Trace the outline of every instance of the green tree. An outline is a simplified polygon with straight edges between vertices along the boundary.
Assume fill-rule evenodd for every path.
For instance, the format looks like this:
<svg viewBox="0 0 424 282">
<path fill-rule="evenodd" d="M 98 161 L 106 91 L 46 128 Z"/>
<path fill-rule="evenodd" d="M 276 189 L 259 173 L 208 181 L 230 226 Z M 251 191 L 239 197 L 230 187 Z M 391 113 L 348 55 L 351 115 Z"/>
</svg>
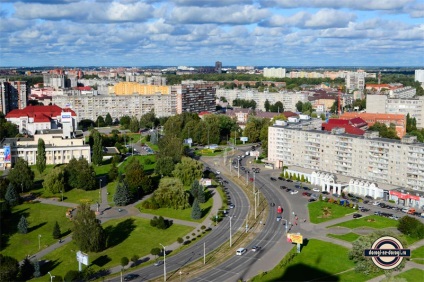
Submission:
<svg viewBox="0 0 424 282">
<path fill-rule="evenodd" d="M 298 101 L 295 106 L 296 106 L 296 108 L 298 112 L 302 112 L 303 106 L 303 102 L 299 101 Z"/>
<path fill-rule="evenodd" d="M 97 188 L 95 177 L 95 172 L 93 168 L 86 159 L 82 158 L 77 160 L 74 158 L 65 166 L 65 174 L 68 185 L 72 188 L 76 188 L 84 190 L 93 190 Z"/>
<path fill-rule="evenodd" d="M 206 199 L 205 190 L 204 192 L 204 187 L 201 185 L 199 185 L 198 190 L 198 196 L 197 198 L 199 203 L 205 203 Z"/>
<path fill-rule="evenodd" d="M 6 194 L 9 183 L 8 179 L 4 177 L 0 177 L 0 200 L 4 200 L 5 198 L 5 194 Z"/>
<path fill-rule="evenodd" d="M 131 199 L 131 195 L 129 190 L 128 187 L 123 179 L 120 179 L 116 187 L 116 192 L 113 199 L 115 204 L 118 206 L 124 206 L 130 203 Z"/>
<path fill-rule="evenodd" d="M 49 192 L 54 194 L 59 193 L 62 191 L 65 191 L 65 173 L 63 168 L 61 167 L 55 167 L 47 174 L 44 180 L 43 185 L 44 189 Z"/>
<path fill-rule="evenodd" d="M 119 173 L 118 168 L 115 161 L 114 160 L 113 158 L 112 161 L 111 168 L 108 173 L 108 179 L 110 182 L 114 181 L 117 177 Z"/>
<path fill-rule="evenodd" d="M 0 254 L 0 281 L 16 281 L 19 271 L 19 265 L 18 261 L 14 258 L 9 256 L 5 256 L 2 254 Z"/>
<path fill-rule="evenodd" d="M 271 104 L 270 103 L 267 98 L 264 104 L 265 111 L 268 112 L 270 111 Z"/>
<path fill-rule="evenodd" d="M 185 190 L 183 184 L 179 178 L 173 178 L 166 177 L 161 179 L 158 189 L 153 192 L 152 198 L 151 196 L 152 201 L 156 202 L 160 207 L 164 207 L 176 209 L 184 209 L 190 207 L 189 200 L 189 194 Z"/>
<path fill-rule="evenodd" d="M 70 270 L 65 274 L 64 279 L 64 281 L 67 282 L 84 281 L 83 278 L 83 272 L 79 272 L 78 270 Z"/>
<path fill-rule="evenodd" d="M 194 199 L 198 198 L 199 188 L 200 184 L 198 180 L 194 180 L 191 186 L 190 192 L 192 196 Z"/>
<path fill-rule="evenodd" d="M 78 206 L 76 214 L 73 221 L 73 233 L 72 237 L 75 242 L 82 252 L 98 252 L 104 249 L 105 245 L 105 234 L 100 221 L 96 217 L 95 213 L 89 208 L 91 207 L 87 204 L 84 203 Z"/>
<path fill-rule="evenodd" d="M 57 221 L 56 221 L 54 226 L 52 234 L 54 239 L 60 239 L 61 237 L 61 232 L 60 227 Z"/>
<path fill-rule="evenodd" d="M 135 266 L 137 264 L 139 257 L 140 256 L 134 255 L 131 257 L 131 261 L 133 262 L 133 266 Z"/>
<path fill-rule="evenodd" d="M 183 144 L 182 139 L 179 138 L 174 136 L 166 135 L 159 139 L 158 145 L 159 149 L 158 155 L 161 157 L 167 156 L 171 157 L 174 163 L 176 163 L 180 162 L 183 154 Z"/>
<path fill-rule="evenodd" d="M 21 158 L 18 158 L 15 164 L 13 169 L 11 170 L 7 176 L 8 180 L 12 183 L 14 187 L 19 187 L 24 190 L 22 191 L 27 191 L 31 189 L 33 185 L 34 176 L 34 172 L 31 169 L 28 164 L 28 162 Z"/>
<path fill-rule="evenodd" d="M 156 117 L 156 116 L 153 109 L 151 111 L 141 116 L 140 121 L 140 127 L 143 128 L 148 128 L 150 129 L 155 127 L 159 124 L 159 120 Z"/>
<path fill-rule="evenodd" d="M 106 117 L 105 118 L 105 125 L 109 126 L 113 125 L 113 120 L 110 114 L 111 113 L 107 113 Z"/>
<path fill-rule="evenodd" d="M 196 220 L 201 218 L 202 213 L 200 208 L 199 203 L 197 199 L 194 199 L 193 205 L 192 208 L 191 217 Z"/>
<path fill-rule="evenodd" d="M 37 152 L 36 165 L 37 169 L 41 175 L 42 172 L 43 173 L 46 167 L 46 156 L 45 143 L 43 139 L 39 137 L 38 142 Z"/>
<path fill-rule="evenodd" d="M 96 130 L 91 131 L 91 135 L 93 139 L 93 144 L 92 151 L 93 149 L 92 160 L 93 164 L 97 165 L 101 165 L 102 164 L 103 154 L 102 137 L 100 133 Z"/>
<path fill-rule="evenodd" d="M 134 133 L 138 132 L 139 130 L 139 119 L 138 121 L 137 117 L 133 116 L 131 119 L 129 126 L 129 130 Z"/>
<path fill-rule="evenodd" d="M 312 111 L 312 104 L 309 102 L 305 102 L 307 103 L 303 103 L 302 106 L 302 113 L 311 113 Z"/>
<path fill-rule="evenodd" d="M 364 249 L 370 249 L 373 243 L 379 238 L 385 236 L 391 236 L 399 238 L 404 248 L 407 246 L 406 242 L 402 242 L 403 240 L 397 236 L 386 231 L 377 231 L 368 235 L 359 237 L 357 240 L 352 243 L 352 248 L 349 254 L 349 259 L 355 263 L 355 271 L 368 275 L 368 274 L 381 272 L 382 270 L 373 263 L 370 257 L 364 257 Z M 401 264 L 392 270 L 397 271 L 403 269 L 405 265 L 405 259 Z M 385 273 L 390 272 L 388 271 L 384 271 Z"/>
<path fill-rule="evenodd" d="M 98 127 L 104 127 L 106 124 L 104 118 L 102 116 L 98 116 L 96 120 L 95 126 L 96 125 Z"/>
<path fill-rule="evenodd" d="M 121 260 L 121 266 L 124 267 L 128 265 L 129 261 L 130 260 L 126 257 L 122 257 Z"/>
<path fill-rule="evenodd" d="M 161 249 L 156 247 L 154 248 L 152 248 L 150 252 L 150 254 L 154 255 L 155 256 L 159 256 L 161 253 Z"/>
<path fill-rule="evenodd" d="M 21 281 L 25 281 L 29 280 L 33 277 L 34 271 L 34 267 L 30 260 L 27 258 L 25 258 L 22 263 L 20 267 L 19 280 Z"/>
<path fill-rule="evenodd" d="M 123 129 L 129 129 L 130 124 L 131 120 L 132 119 L 128 116 L 124 116 L 120 118 L 120 124 Z"/>
<path fill-rule="evenodd" d="M 253 143 L 256 142 L 260 141 L 260 135 L 264 121 L 264 119 L 253 117 L 249 117 L 244 130 L 244 137 L 248 137 L 248 141 Z"/>
<path fill-rule="evenodd" d="M 155 171 L 158 175 L 169 176 L 171 176 L 173 171 L 175 167 L 172 157 L 168 156 L 161 156 L 159 157 L 158 157 L 156 162 Z"/>
<path fill-rule="evenodd" d="M 174 176 L 178 178 L 182 181 L 184 185 L 189 185 L 194 182 L 193 181 L 201 178 L 203 173 L 203 164 L 200 162 L 195 160 L 188 157 L 182 157 L 181 162 L 181 163 L 176 164 L 173 173 Z"/>
<path fill-rule="evenodd" d="M 18 232 L 22 234 L 27 234 L 28 232 L 28 222 L 25 216 L 23 215 L 22 215 L 19 222 L 17 226 Z"/>
<path fill-rule="evenodd" d="M 14 206 L 18 205 L 20 201 L 20 198 L 18 193 L 12 183 L 9 183 L 5 196 L 5 199 L 9 206 L 13 207 Z"/>
<path fill-rule="evenodd" d="M 38 260 L 35 260 L 31 263 L 33 263 L 34 271 L 33 276 L 36 278 L 41 276 L 40 265 L 40 264 Z"/>
<path fill-rule="evenodd" d="M 125 182 L 126 182 L 130 191 L 133 196 L 133 197 L 137 197 L 141 191 L 138 189 L 143 187 L 144 181 L 147 176 L 144 170 L 144 168 L 137 158 L 132 158 L 129 162 L 126 168 L 125 178 Z"/>
<path fill-rule="evenodd" d="M 424 224 L 419 220 L 415 218 L 413 218 L 409 216 L 404 216 L 398 221 L 398 225 L 397 229 L 404 234 L 409 235 L 409 236 L 420 240 L 424 238 Z"/>
</svg>

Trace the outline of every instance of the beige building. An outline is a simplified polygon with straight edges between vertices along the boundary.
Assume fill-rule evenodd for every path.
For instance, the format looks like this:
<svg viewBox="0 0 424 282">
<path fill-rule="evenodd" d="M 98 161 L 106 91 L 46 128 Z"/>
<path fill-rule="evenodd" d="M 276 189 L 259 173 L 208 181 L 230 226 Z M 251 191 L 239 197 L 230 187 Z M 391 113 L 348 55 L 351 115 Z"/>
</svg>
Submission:
<svg viewBox="0 0 424 282">
<path fill-rule="evenodd" d="M 41 137 L 44 140 L 46 149 L 46 164 L 66 164 L 73 158 L 85 158 L 90 164 L 91 160 L 91 150 L 89 144 L 85 144 L 81 131 L 79 138 L 74 138 L 70 139 L 63 136 L 63 130 L 43 130 L 36 133 L 33 138 L 7 138 L 1 141 L 0 154 L 0 170 L 3 170 L 12 167 L 19 157 L 27 161 L 29 165 L 36 165 L 38 141 Z M 10 162 L 5 159 L 5 150 L 9 148 L 11 157 Z"/>
<path fill-rule="evenodd" d="M 171 90 L 170 91 L 170 86 L 164 86 L 154 85 L 142 84 L 135 82 L 120 82 L 113 86 L 113 92 L 109 94 L 124 95 L 131 95 L 135 94 L 144 95 L 149 95 L 158 94 L 169 95 Z"/>
<path fill-rule="evenodd" d="M 268 161 L 273 163 L 275 167 L 290 166 L 297 166 L 319 172 L 323 172 L 355 178 L 367 181 L 396 185 L 411 189 L 424 191 L 424 143 L 416 143 L 416 137 L 404 137 L 401 141 L 389 139 L 379 138 L 377 132 L 370 132 L 360 136 L 345 134 L 343 129 L 335 128 L 330 132 L 322 131 L 310 122 L 302 122 L 294 124 L 276 125 L 269 127 L 268 136 Z"/>
</svg>

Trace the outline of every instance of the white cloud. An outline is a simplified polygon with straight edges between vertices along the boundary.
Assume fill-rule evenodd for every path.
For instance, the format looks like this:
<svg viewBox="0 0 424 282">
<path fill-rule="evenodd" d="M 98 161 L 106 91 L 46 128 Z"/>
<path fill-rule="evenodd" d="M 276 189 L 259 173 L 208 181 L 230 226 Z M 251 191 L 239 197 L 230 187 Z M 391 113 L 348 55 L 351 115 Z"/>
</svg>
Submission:
<svg viewBox="0 0 424 282">
<path fill-rule="evenodd" d="M 196 7 L 178 7 L 173 10 L 167 20 L 171 22 L 179 23 L 192 24 L 212 23 L 231 24 L 248 24 L 255 23 L 270 16 L 270 11 L 252 6 L 243 6 L 233 5 L 235 6 L 212 8 L 208 7 L 204 8 Z"/>
</svg>

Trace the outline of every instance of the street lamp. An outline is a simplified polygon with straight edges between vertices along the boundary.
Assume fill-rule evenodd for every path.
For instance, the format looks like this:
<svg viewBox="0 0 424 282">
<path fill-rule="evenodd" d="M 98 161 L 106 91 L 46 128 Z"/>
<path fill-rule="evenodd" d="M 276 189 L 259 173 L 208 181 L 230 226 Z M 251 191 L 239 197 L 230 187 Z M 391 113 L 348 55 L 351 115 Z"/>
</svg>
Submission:
<svg viewBox="0 0 424 282">
<path fill-rule="evenodd" d="M 160 243 L 159 244 L 163 247 L 164 259 L 164 281 L 166 281 L 166 251 L 165 246 Z"/>
<path fill-rule="evenodd" d="M 257 217 L 257 201 L 256 197 L 258 194 L 258 202 L 259 200 L 259 190 L 254 193 L 255 208 L 255 220 Z"/>
<path fill-rule="evenodd" d="M 102 183 L 102 179 L 100 179 L 99 184 L 99 203 L 101 203 L 102 202 L 101 197 L 101 191 Z"/>
<path fill-rule="evenodd" d="M 50 281 L 52 282 L 53 280 L 54 277 L 55 279 L 55 276 L 52 276 L 50 272 L 47 273 L 50 275 Z"/>
<path fill-rule="evenodd" d="M 285 231 L 287 235 L 288 228 L 288 224 L 287 220 L 282 218 L 283 219 L 280 219 L 285 221 Z"/>
<path fill-rule="evenodd" d="M 39 251 L 41 248 L 41 239 L 42 235 L 40 234 L 38 235 L 39 243 Z"/>
<path fill-rule="evenodd" d="M 182 272 L 180 269 L 179 274 L 180 278 L 180 282 L 181 282 L 181 278 Z"/>
<path fill-rule="evenodd" d="M 249 173 L 249 171 L 247 171 L 246 178 L 246 185 L 248 185 Z"/>
</svg>

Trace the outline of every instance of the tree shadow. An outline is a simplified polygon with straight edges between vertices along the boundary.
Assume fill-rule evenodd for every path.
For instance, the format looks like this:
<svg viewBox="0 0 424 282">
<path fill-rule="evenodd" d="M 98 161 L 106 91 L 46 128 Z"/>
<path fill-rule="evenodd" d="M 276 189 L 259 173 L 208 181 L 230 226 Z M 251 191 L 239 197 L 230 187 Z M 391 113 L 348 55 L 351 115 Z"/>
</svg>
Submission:
<svg viewBox="0 0 424 282">
<path fill-rule="evenodd" d="M 335 276 L 328 272 L 306 265 L 302 263 L 299 263 L 294 265 L 289 266 L 286 270 L 281 276 L 276 278 L 268 281 L 309 281 L 313 280 L 318 281 L 340 281 L 339 277 Z"/>
<path fill-rule="evenodd" d="M 29 229 L 28 227 L 28 233 L 36 230 L 47 224 L 47 222 L 43 222 L 35 226 L 30 227 Z"/>
<path fill-rule="evenodd" d="M 108 248 L 113 247 L 121 243 L 126 239 L 128 238 L 130 234 L 135 228 L 134 219 L 129 218 L 121 222 L 114 226 L 108 226 L 105 230 L 106 235 L 107 233 L 107 246 Z"/>
<path fill-rule="evenodd" d="M 210 207 L 208 207 L 204 209 L 202 209 L 202 215 L 201 216 L 202 218 L 207 215 L 210 211 L 212 207 L 208 206 Z"/>
<path fill-rule="evenodd" d="M 112 259 L 107 255 L 103 255 L 99 257 L 92 262 L 92 264 L 96 265 L 100 267 L 104 266 L 105 265 L 111 261 Z"/>
<path fill-rule="evenodd" d="M 51 271 L 55 268 L 61 264 L 61 261 L 57 260 L 40 260 L 40 271 L 42 275 L 44 275 Z"/>
<path fill-rule="evenodd" d="M 25 216 L 27 219 L 29 215 L 28 208 L 22 210 L 20 210 L 13 213 L 6 213 L 2 212 L 1 214 L 0 223 L 0 250 L 3 250 L 10 245 L 8 242 L 11 235 L 17 233 L 18 229 L 17 230 L 17 225 L 21 217 Z"/>
<path fill-rule="evenodd" d="M 211 198 L 212 198 L 215 193 L 215 192 L 210 190 L 206 190 L 205 193 L 205 202 L 206 202 Z"/>
</svg>

